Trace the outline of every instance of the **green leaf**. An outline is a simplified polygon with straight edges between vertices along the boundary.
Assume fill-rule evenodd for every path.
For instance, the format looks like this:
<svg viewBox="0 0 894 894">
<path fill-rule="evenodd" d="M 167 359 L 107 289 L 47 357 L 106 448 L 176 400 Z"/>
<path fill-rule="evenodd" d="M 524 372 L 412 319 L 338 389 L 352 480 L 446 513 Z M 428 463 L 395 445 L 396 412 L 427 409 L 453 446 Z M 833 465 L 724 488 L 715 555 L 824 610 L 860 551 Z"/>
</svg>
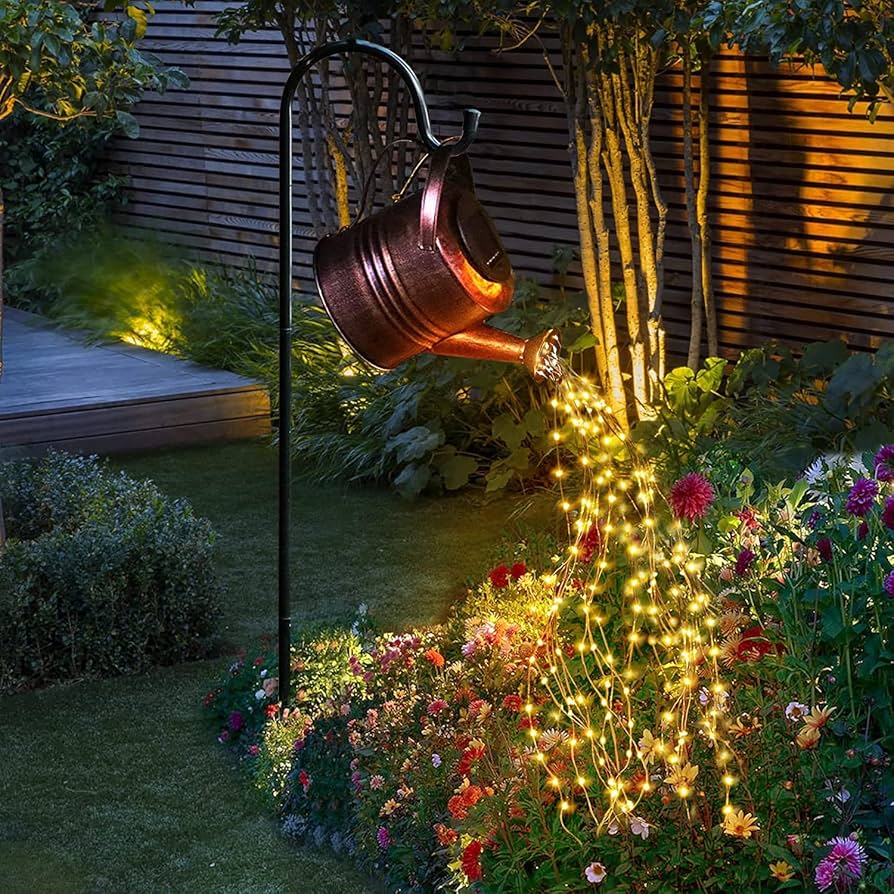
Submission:
<svg viewBox="0 0 894 894">
<path fill-rule="evenodd" d="M 403 468 L 393 482 L 394 488 L 405 498 L 412 499 L 418 496 L 424 489 L 430 480 L 431 472 L 429 466 L 412 463 Z"/>
<path fill-rule="evenodd" d="M 115 114 L 116 120 L 120 129 L 125 136 L 131 139 L 138 137 L 140 129 L 137 120 L 133 115 L 126 111 L 118 110 Z"/>
<path fill-rule="evenodd" d="M 396 458 L 399 463 L 405 463 L 412 460 L 420 459 L 443 443 L 444 436 L 442 432 L 433 431 L 426 426 L 419 425 L 412 428 L 390 439 L 386 444 L 385 448 L 387 452 L 396 452 Z"/>
<path fill-rule="evenodd" d="M 502 441 L 511 449 L 516 449 L 521 445 L 527 434 L 525 427 L 517 424 L 512 414 L 507 412 L 502 414 L 494 419 L 492 426 L 492 433 L 494 437 Z"/>
<path fill-rule="evenodd" d="M 457 490 L 465 486 L 478 468 L 478 462 L 472 457 L 454 454 L 446 457 L 441 461 L 437 463 L 437 467 L 442 477 L 446 490 Z"/>
</svg>

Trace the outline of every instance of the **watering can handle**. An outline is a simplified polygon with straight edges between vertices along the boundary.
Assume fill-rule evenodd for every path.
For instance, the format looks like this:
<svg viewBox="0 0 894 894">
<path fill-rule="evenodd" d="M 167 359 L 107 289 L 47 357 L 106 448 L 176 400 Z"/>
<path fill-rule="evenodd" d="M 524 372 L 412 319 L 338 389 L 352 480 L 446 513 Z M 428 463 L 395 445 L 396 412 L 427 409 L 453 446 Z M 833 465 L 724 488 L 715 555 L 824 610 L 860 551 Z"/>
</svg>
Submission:
<svg viewBox="0 0 894 894">
<path fill-rule="evenodd" d="M 473 189 L 473 184 L 471 166 L 466 155 L 455 156 L 452 144 L 456 138 L 450 138 L 442 147 L 430 154 L 429 171 L 422 197 L 420 209 L 419 238 L 419 247 L 425 251 L 434 251 L 436 247 L 437 225 L 441 198 L 445 184 L 452 169 L 455 175 L 453 179 L 459 179 L 467 189 Z"/>
</svg>

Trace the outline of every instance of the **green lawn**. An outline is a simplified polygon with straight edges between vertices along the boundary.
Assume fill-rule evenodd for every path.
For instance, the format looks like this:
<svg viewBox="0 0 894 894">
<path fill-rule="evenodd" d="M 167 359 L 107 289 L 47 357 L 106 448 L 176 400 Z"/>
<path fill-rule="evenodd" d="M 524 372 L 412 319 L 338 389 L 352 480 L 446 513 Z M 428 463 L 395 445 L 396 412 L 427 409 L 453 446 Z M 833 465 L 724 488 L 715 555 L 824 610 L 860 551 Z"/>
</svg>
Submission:
<svg viewBox="0 0 894 894">
<path fill-rule="evenodd" d="M 84 682 L 0 699 L 0 893 L 47 894 L 54 892 L 353 892 L 376 891 L 347 864 L 320 852 L 293 849 L 277 836 L 272 819 L 204 725 L 199 701 L 228 660 L 222 657 L 130 678 Z M 468 578 L 481 572 L 506 524 L 508 503 L 455 498 L 408 503 L 387 491 L 296 483 L 295 492 L 293 623 L 350 618 L 359 602 L 366 602 L 374 618 L 385 627 L 404 627 L 441 618 Z M 231 652 L 275 628 L 275 453 L 255 443 L 133 457 L 118 464 L 137 475 L 152 477 L 167 493 L 188 497 L 198 512 L 210 518 L 219 534 L 218 565 L 227 589 L 221 622 L 225 651 Z"/>
</svg>

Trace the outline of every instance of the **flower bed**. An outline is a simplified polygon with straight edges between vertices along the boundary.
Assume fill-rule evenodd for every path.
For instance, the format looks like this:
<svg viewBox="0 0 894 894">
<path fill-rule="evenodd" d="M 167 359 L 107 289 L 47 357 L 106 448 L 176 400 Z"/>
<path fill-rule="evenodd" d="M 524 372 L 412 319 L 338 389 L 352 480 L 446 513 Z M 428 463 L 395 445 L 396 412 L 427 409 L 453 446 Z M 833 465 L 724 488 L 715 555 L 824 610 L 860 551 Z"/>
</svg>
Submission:
<svg viewBox="0 0 894 894">
<path fill-rule="evenodd" d="M 677 478 L 664 501 L 652 467 L 635 462 L 585 384 L 573 386 L 557 406 L 556 441 L 566 446 L 554 469 L 568 534 L 553 554 L 522 543 L 477 586 L 445 625 L 401 634 L 377 634 L 364 623 L 302 642 L 293 656 L 297 688 L 282 710 L 271 674 L 276 659 L 273 650 L 236 663 L 207 701 L 220 739 L 237 752 L 279 809 L 285 833 L 351 853 L 396 891 L 674 891 L 890 891 L 894 792 L 892 707 L 894 502 L 889 464 L 894 448 L 864 457 L 865 473 L 843 466 L 814 470 L 813 479 L 756 490 L 751 474 L 743 468 L 714 480 L 696 470 Z"/>
<path fill-rule="evenodd" d="M 208 523 L 195 517 L 186 501 L 168 499 L 151 483 L 108 471 L 96 460 L 54 452 L 39 463 L 20 462 L 0 464 L 0 484 L 10 539 L 0 555 L 0 690 L 81 677 L 141 672 L 156 664 L 167 664 L 204 656 L 213 640 L 219 588 L 212 566 L 213 534 Z"/>
</svg>

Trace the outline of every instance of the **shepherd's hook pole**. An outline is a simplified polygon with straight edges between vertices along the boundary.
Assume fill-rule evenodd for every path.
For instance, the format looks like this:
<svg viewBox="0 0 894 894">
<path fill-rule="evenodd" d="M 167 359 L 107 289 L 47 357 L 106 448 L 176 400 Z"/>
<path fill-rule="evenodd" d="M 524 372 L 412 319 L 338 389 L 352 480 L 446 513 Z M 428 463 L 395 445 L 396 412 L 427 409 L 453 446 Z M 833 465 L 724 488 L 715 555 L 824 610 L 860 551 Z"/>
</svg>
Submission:
<svg viewBox="0 0 894 894">
<path fill-rule="evenodd" d="M 379 58 L 394 67 L 406 85 L 414 106 L 419 141 L 430 153 L 440 148 L 443 143 L 434 136 L 422 87 L 414 71 L 406 61 L 385 47 L 367 41 L 350 39 L 322 45 L 304 56 L 292 69 L 284 87 L 280 108 L 279 135 L 279 460 L 278 595 L 279 699 L 283 710 L 291 704 L 291 614 L 289 549 L 291 537 L 291 437 L 292 377 L 291 349 L 292 333 L 292 265 L 293 243 L 292 168 L 293 154 L 292 127 L 292 107 L 298 83 L 316 62 L 329 56 L 348 53 L 361 53 Z M 460 138 L 451 144 L 451 154 L 457 155 L 466 151 L 476 137 L 480 112 L 467 108 L 463 114 L 463 129 Z"/>
</svg>

